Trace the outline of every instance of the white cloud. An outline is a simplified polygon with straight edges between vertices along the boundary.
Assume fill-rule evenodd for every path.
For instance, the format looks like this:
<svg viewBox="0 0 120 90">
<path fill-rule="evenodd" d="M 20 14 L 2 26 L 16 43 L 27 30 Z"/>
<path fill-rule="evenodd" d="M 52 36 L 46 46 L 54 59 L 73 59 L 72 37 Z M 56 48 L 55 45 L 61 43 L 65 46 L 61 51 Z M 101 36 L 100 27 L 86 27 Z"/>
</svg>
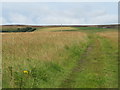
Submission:
<svg viewBox="0 0 120 90">
<path fill-rule="evenodd" d="M 0 25 L 8 23 L 7 22 L 7 20 L 5 18 L 1 17 L 0 18 Z"/>
<path fill-rule="evenodd" d="M 89 13 L 86 14 L 91 17 L 96 17 L 106 15 L 108 13 L 104 10 L 96 10 L 94 11 L 94 10 Z"/>
<path fill-rule="evenodd" d="M 9 23 L 26 24 L 103 24 L 116 23 L 117 21 L 117 17 L 116 13 L 112 12 L 113 13 L 109 12 L 111 9 L 108 8 L 107 9 L 102 7 L 102 6 L 97 7 L 97 5 L 95 4 L 93 4 L 91 5 L 90 3 L 86 4 L 79 3 L 81 4 L 73 3 L 75 4 L 69 3 L 61 3 L 63 4 L 54 3 L 50 4 L 52 3 L 28 3 L 19 4 L 14 3 L 9 6 L 9 4 L 5 5 L 7 4 L 3 5 L 7 8 L 5 9 L 7 13 L 3 14 L 3 15 L 7 16 L 6 17 L 4 21 L 5 22 L 9 21 Z"/>
<path fill-rule="evenodd" d="M 9 20 L 11 23 L 16 23 L 19 24 L 17 23 L 24 24 L 28 24 L 33 23 L 32 19 L 30 18 L 28 17 L 30 16 L 26 16 L 21 14 L 16 13 L 12 13 L 11 15 L 10 13 Z"/>
<path fill-rule="evenodd" d="M 116 20 L 118 20 L 117 15 L 113 15 L 107 14 L 106 15 L 98 16 L 92 18 L 88 21 L 94 24 L 104 24 L 115 23 L 119 22 Z"/>
<path fill-rule="evenodd" d="M 83 18 L 79 19 L 68 17 L 49 17 L 45 18 L 42 18 L 44 19 L 38 18 L 37 21 L 38 25 L 39 23 L 52 24 L 77 24 L 85 22 L 84 21 L 84 19 Z"/>
</svg>

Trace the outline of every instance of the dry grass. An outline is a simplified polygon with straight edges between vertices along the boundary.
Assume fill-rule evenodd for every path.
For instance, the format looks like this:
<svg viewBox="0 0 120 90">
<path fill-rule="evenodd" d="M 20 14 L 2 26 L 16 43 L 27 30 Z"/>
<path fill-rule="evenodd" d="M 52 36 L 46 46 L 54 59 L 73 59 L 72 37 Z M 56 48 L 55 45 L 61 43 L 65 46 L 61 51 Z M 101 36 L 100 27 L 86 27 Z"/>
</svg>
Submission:
<svg viewBox="0 0 120 90">
<path fill-rule="evenodd" d="M 97 44 L 93 52 L 90 52 L 94 54 L 93 55 L 91 54 L 85 58 L 88 58 L 88 61 L 92 60 L 96 62 L 97 61 L 96 65 L 92 65 L 98 67 L 99 65 L 99 61 L 102 61 L 107 64 L 103 67 L 109 70 L 114 70 L 112 66 L 110 65 L 114 62 L 110 62 L 110 60 L 114 61 L 116 64 L 115 59 L 117 58 L 113 55 L 115 54 L 117 50 L 111 45 L 112 43 L 110 42 L 108 43 L 107 39 L 94 36 L 95 34 L 90 33 L 88 34 L 81 32 L 44 32 L 44 30 L 41 32 L 35 32 L 15 33 L 3 33 L 2 36 L 2 53 L 3 59 L 2 57 L 3 63 L 2 62 L 3 68 L 3 87 L 6 88 L 15 88 L 26 87 L 31 88 L 29 87 L 38 88 L 45 88 L 58 87 L 62 81 L 66 78 L 76 64 L 76 61 L 79 60 L 82 54 L 88 46 L 91 43 L 95 40 L 99 39 L 101 43 L 101 44 L 95 43 Z M 80 83 L 83 78 L 83 83 L 84 83 L 88 82 L 88 81 L 89 76 L 92 81 L 89 82 L 94 86 L 94 83 L 98 85 L 104 85 L 105 78 L 100 76 L 101 80 L 97 82 L 95 82 L 99 79 L 98 75 L 95 80 L 94 73 L 94 67 L 93 70 L 86 71 L 86 73 L 82 72 L 79 74 L 84 76 L 82 77 L 78 77 L 77 79 L 77 85 L 81 85 Z M 113 32 L 106 32 L 102 33 L 96 33 L 109 39 L 114 40 L 116 41 L 117 37 L 118 37 L 116 32 L 112 33 Z M 29 71 L 30 73 L 29 77 L 26 77 L 23 73 L 23 71 Z M 114 76 L 112 77 L 112 76 L 107 80 L 111 83 L 110 85 L 114 84 L 110 82 L 113 80 L 114 82 Z M 86 68 L 90 69 L 91 65 L 91 61 L 90 63 L 85 65 L 85 69 Z M 23 81 L 21 87 L 21 77 Z M 54 30 L 52 29 L 51 29 L 47 31 Z M 112 71 L 107 71 L 108 73 Z M 90 72 L 91 74 L 92 78 L 90 76 Z M 106 67 L 106 66 L 110 66 L 110 67 Z M 87 85 L 89 84 L 85 84 L 83 85 Z M 116 42 L 115 45 L 117 45 Z M 79 78 L 80 81 L 78 81 Z M 109 48 L 112 47 L 114 48 Z M 103 65 L 102 63 L 100 64 Z M 101 71 L 101 66 L 100 69 Z"/>
<path fill-rule="evenodd" d="M 62 59 L 67 57 L 67 55 L 65 55 L 62 57 L 59 56 L 60 53 L 66 53 L 65 51 L 65 47 L 70 47 L 75 44 L 76 45 L 81 43 L 86 42 L 87 38 L 87 35 L 84 33 L 78 32 L 80 33 L 72 32 L 73 33 L 69 32 L 60 33 L 58 32 L 43 32 L 39 33 L 15 33 L 5 34 L 1 35 L 3 36 L 2 46 L 3 44 L 3 60 L 6 60 L 2 62 L 8 65 L 17 64 L 15 65 L 23 63 L 24 61 L 25 60 L 29 58 L 35 60 L 41 60 L 50 61 L 62 60 Z M 14 58 L 14 62 L 10 62 L 13 60 Z M 4 66 L 8 67 L 6 65 Z M 60 62 L 62 61 L 57 61 Z"/>
<path fill-rule="evenodd" d="M 50 28 L 46 28 L 35 30 L 38 31 L 51 31 L 64 30 L 75 30 L 75 28 L 71 27 L 48 27 Z"/>
<path fill-rule="evenodd" d="M 70 62 L 72 62 L 77 58 L 73 58 L 69 56 L 73 53 L 73 52 L 67 49 L 71 48 L 74 49 L 73 46 L 77 46 L 77 48 L 81 49 L 85 47 L 86 46 L 82 44 L 87 44 L 88 38 L 86 34 L 85 33 L 77 32 L 35 32 L 31 33 L 25 32 L 27 33 L 12 33 L 2 34 L 2 56 L 3 63 L 2 61 L 3 69 L 3 73 L 4 79 L 3 86 L 6 87 L 20 87 L 14 82 L 18 81 L 20 82 L 20 80 L 18 80 L 22 77 L 19 74 L 24 70 L 30 70 L 34 68 L 34 67 L 36 68 L 39 66 L 38 70 L 39 69 L 41 65 L 42 68 L 47 68 L 46 66 L 42 67 L 42 62 L 53 62 L 58 64 L 59 65 L 63 65 L 63 63 L 67 62 L 72 59 L 73 61 Z M 17 73 L 19 77 L 11 76 L 11 71 L 14 75 L 15 74 Z M 54 77 L 53 73 L 50 77 Z M 46 73 L 50 70 L 46 70 L 45 74 Z M 13 80 L 11 80 L 11 77 L 13 77 Z M 12 66 L 12 70 L 10 70 L 11 68 Z M 56 76 L 55 80 L 57 78 Z M 32 81 L 31 85 L 33 83 Z M 41 74 L 40 71 L 39 73 Z M 44 77 L 44 72 L 43 75 Z M 76 57 L 76 53 L 75 56 Z M 15 77 L 15 81 L 14 80 Z M 30 80 L 29 82 L 31 82 Z M 27 87 L 29 87 L 28 85 Z M 43 84 L 44 86 L 44 83 Z"/>
<path fill-rule="evenodd" d="M 98 34 L 98 35 L 111 39 L 113 41 L 118 42 L 118 32 L 101 32 L 96 34 Z"/>
</svg>

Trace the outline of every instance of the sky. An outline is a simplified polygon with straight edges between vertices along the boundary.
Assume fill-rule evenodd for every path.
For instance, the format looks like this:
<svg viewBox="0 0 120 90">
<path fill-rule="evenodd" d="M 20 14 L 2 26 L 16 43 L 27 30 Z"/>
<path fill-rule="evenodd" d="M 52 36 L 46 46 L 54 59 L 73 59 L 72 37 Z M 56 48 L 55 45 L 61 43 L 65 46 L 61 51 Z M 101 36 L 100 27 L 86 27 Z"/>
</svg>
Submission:
<svg viewBox="0 0 120 90">
<path fill-rule="evenodd" d="M 114 24 L 118 23 L 118 3 L 116 2 L 3 2 L 2 5 L 2 13 L 0 16 L 0 24 L 20 24 L 37 25 L 51 25 L 56 24 L 73 25 L 84 25 L 91 24 L 89 25 L 98 24 Z"/>
</svg>

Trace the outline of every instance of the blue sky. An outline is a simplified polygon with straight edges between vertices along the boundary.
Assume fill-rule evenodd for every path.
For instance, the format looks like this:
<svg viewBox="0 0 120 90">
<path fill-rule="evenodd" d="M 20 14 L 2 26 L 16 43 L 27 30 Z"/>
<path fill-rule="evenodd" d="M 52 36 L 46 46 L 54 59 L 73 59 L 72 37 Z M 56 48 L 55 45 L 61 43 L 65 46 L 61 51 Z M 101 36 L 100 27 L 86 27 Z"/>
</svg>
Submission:
<svg viewBox="0 0 120 90">
<path fill-rule="evenodd" d="M 116 2 L 3 2 L 2 5 L 2 14 L 0 17 L 1 20 L 2 18 L 2 22 L 0 24 L 32 24 L 36 25 L 50 24 L 48 25 L 55 24 L 82 24 L 80 25 L 87 24 L 113 24 L 118 22 L 118 3 Z"/>
</svg>

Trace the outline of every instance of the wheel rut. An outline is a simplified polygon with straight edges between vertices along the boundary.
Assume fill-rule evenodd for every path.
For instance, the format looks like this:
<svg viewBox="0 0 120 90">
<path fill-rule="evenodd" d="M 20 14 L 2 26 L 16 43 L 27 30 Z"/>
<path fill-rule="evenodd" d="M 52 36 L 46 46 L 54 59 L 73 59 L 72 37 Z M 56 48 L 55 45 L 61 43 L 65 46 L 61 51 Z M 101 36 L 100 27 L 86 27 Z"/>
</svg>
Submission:
<svg viewBox="0 0 120 90">
<path fill-rule="evenodd" d="M 93 43 L 89 45 L 81 56 L 79 60 L 77 61 L 75 66 L 71 71 L 71 72 L 68 76 L 62 83 L 60 86 L 62 88 L 72 88 L 72 84 L 75 82 L 74 79 L 77 72 L 82 72 L 84 69 L 85 62 L 86 64 L 87 62 L 85 58 L 90 54 L 88 53 L 91 53 L 94 47 L 94 44 Z"/>
</svg>

